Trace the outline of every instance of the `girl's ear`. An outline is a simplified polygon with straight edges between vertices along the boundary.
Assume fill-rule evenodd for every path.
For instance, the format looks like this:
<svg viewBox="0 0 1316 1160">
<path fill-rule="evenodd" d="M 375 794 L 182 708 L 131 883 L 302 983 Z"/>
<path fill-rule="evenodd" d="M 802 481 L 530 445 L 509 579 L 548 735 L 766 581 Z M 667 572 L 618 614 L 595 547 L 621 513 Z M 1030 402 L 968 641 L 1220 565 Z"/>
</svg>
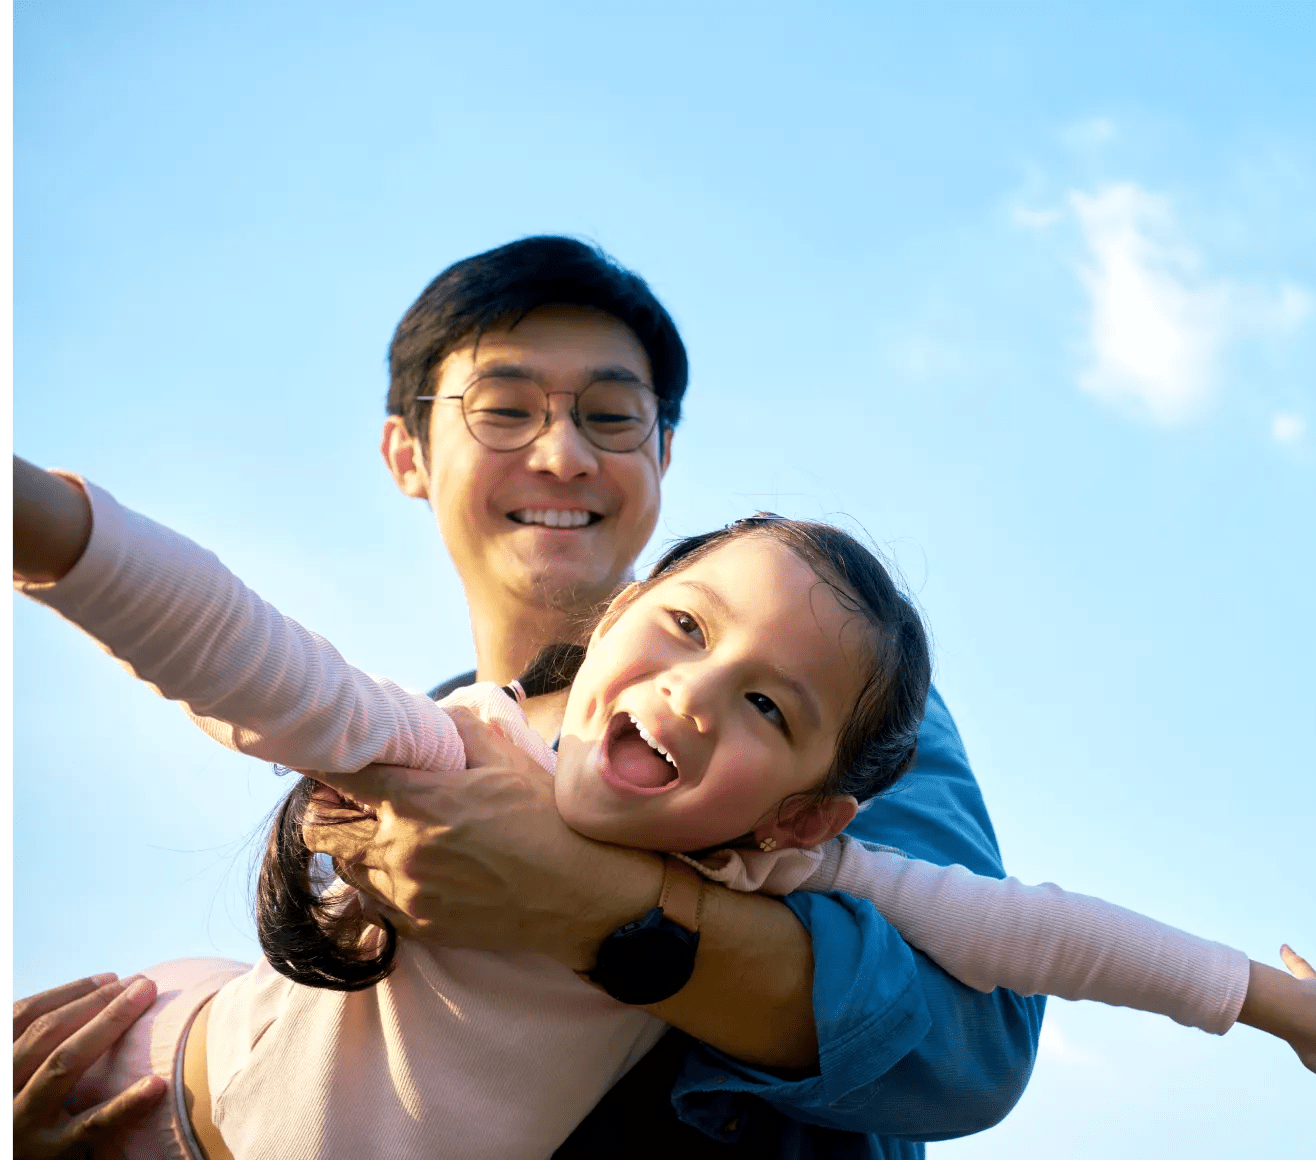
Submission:
<svg viewBox="0 0 1316 1160">
<path fill-rule="evenodd" d="M 429 480 L 419 440 L 408 432 L 402 417 L 392 415 L 387 418 L 382 432 L 381 453 L 398 488 L 407 496 L 428 499 L 429 489 Z"/>
<path fill-rule="evenodd" d="M 637 581 L 632 581 L 613 598 L 604 614 L 596 626 L 590 637 L 589 648 L 610 629 L 620 615 L 640 594 L 643 590 L 643 585 Z"/>
<path fill-rule="evenodd" d="M 840 833 L 858 813 L 858 801 L 853 795 L 837 795 L 820 802 L 810 799 L 793 808 L 772 814 L 770 819 L 754 829 L 754 840 L 761 842 L 769 840 L 773 849 L 796 848 L 809 848 L 819 845 Z"/>
</svg>

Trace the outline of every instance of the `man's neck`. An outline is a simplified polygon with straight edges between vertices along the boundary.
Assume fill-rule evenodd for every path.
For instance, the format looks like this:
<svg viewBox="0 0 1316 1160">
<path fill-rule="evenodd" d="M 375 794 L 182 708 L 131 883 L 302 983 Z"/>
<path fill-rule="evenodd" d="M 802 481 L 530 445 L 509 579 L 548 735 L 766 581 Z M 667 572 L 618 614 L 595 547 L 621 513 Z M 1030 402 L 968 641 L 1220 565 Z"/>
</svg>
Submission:
<svg viewBox="0 0 1316 1160">
<path fill-rule="evenodd" d="M 542 648 L 553 643 L 585 643 L 593 618 L 587 613 L 570 612 L 543 606 L 535 606 L 505 600 L 500 607 L 491 607 L 488 601 L 469 600 L 469 605 L 477 662 L 477 679 L 504 684 L 523 673 Z"/>
</svg>

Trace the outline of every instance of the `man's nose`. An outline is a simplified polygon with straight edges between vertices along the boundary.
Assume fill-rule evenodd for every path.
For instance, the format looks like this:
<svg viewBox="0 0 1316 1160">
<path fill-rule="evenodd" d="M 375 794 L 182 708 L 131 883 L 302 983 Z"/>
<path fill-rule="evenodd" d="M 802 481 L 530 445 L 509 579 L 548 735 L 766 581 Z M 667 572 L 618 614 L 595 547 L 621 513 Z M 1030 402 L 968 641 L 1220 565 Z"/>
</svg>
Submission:
<svg viewBox="0 0 1316 1160">
<path fill-rule="evenodd" d="M 566 392 L 549 396 L 549 424 L 529 446 L 528 467 L 534 471 L 545 472 L 563 480 L 596 474 L 598 467 L 597 452 L 574 423 L 571 412 L 575 402 L 575 396 Z"/>
</svg>

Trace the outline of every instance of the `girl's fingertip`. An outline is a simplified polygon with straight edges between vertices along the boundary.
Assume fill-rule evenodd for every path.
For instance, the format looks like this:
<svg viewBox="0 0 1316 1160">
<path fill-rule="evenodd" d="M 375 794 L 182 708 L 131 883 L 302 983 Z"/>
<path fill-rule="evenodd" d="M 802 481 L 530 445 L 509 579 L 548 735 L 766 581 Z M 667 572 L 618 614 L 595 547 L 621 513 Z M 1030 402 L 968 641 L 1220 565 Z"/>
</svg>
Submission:
<svg viewBox="0 0 1316 1160">
<path fill-rule="evenodd" d="M 150 990 L 153 986 L 150 980 L 139 976 L 127 987 L 127 993 L 130 998 L 140 998 Z"/>
<path fill-rule="evenodd" d="M 115 981 L 119 978 L 115 972 L 104 972 L 90 977 L 90 981 L 99 987 Z"/>
</svg>

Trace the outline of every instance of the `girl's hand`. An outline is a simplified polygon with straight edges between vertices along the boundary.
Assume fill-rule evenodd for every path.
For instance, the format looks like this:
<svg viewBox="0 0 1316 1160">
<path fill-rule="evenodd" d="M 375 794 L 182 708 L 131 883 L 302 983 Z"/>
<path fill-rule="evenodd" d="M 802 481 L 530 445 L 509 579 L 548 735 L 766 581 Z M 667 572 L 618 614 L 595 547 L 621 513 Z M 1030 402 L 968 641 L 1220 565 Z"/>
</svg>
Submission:
<svg viewBox="0 0 1316 1160">
<path fill-rule="evenodd" d="M 1285 944 L 1280 953 L 1291 974 L 1251 961 L 1248 989 L 1237 1021 L 1267 1032 L 1289 1043 L 1305 1067 L 1316 1073 L 1316 969 Z"/>
<path fill-rule="evenodd" d="M 1284 943 L 1280 952 L 1285 965 L 1298 982 L 1295 991 L 1295 1000 L 1299 1013 L 1305 1011 L 1306 1018 L 1293 1027 L 1291 1034 L 1284 1036 L 1298 1055 L 1303 1064 L 1311 1071 L 1316 1072 L 1316 969 Z"/>
<path fill-rule="evenodd" d="M 42 583 L 58 581 L 72 569 L 82 555 L 91 534 L 92 516 L 90 503 L 80 487 L 64 477 L 43 470 L 15 455 L 13 459 L 13 572 L 15 580 Z"/>
<path fill-rule="evenodd" d="M 87 1068 L 104 1054 L 156 999 L 156 985 L 148 979 L 121 981 L 111 975 L 86 978 L 15 1002 L 14 1009 L 13 1077 L 14 1081 L 14 1157 L 18 1160 L 66 1160 L 87 1155 L 90 1148 L 149 1111 L 165 1093 L 166 1083 L 160 1076 L 148 1076 L 111 1099 L 72 1117 L 64 1109 L 64 1102 Z"/>
</svg>

